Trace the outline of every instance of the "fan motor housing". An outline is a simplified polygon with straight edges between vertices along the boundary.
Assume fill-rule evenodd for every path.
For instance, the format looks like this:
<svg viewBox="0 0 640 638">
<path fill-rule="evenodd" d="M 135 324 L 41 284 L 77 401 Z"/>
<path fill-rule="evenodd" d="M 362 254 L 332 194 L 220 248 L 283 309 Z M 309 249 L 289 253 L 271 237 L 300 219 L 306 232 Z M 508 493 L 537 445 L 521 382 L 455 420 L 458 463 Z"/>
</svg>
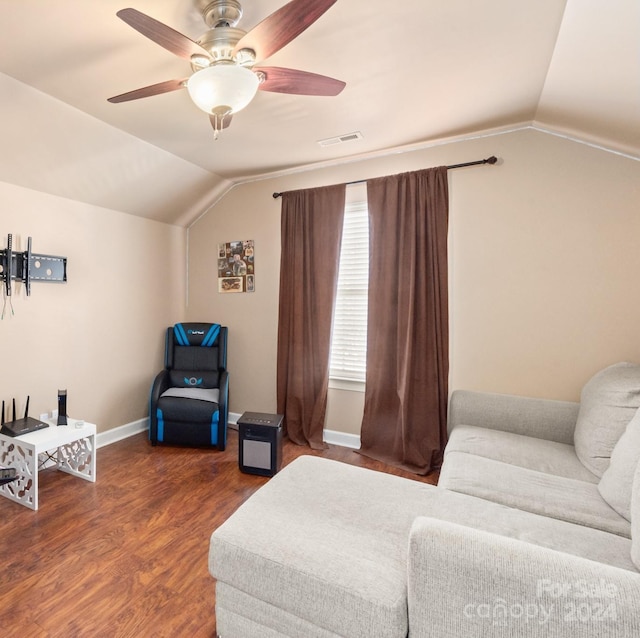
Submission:
<svg viewBox="0 0 640 638">
<path fill-rule="evenodd" d="M 251 54 L 250 50 L 242 49 L 234 58 L 233 51 L 237 43 L 246 33 L 244 30 L 233 27 L 216 27 L 208 31 L 196 41 L 211 54 L 211 61 L 204 59 L 192 58 L 192 69 L 197 70 L 216 62 L 225 61 L 233 61 L 244 66 L 251 66 L 255 61 L 255 56 Z"/>
<path fill-rule="evenodd" d="M 201 10 L 204 21 L 209 27 L 228 26 L 235 27 L 242 16 L 243 12 L 240 3 L 236 0 L 214 0 L 206 2 L 200 2 L 201 5 L 204 5 Z"/>
</svg>

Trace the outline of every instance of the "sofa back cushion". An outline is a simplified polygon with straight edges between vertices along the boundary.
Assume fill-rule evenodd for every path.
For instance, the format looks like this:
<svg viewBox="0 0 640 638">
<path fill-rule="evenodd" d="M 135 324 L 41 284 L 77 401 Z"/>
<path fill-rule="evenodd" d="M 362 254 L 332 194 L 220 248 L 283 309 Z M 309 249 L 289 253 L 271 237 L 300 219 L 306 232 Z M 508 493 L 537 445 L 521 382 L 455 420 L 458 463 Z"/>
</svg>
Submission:
<svg viewBox="0 0 640 638">
<path fill-rule="evenodd" d="M 602 476 L 598 486 L 599 493 L 609 505 L 627 520 L 631 521 L 631 511 L 632 489 L 635 471 L 640 461 L 640 410 L 638 410 L 628 425 L 625 431 L 614 448 L 611 457 L 609 466 Z"/>
<path fill-rule="evenodd" d="M 640 365 L 629 363 L 618 363 L 598 372 L 583 388 L 574 437 L 576 453 L 583 464 L 597 476 L 602 477 L 609 464 L 613 449 L 640 406 Z"/>
<path fill-rule="evenodd" d="M 635 472 L 632 495 L 631 512 L 631 532 L 632 538 L 631 557 L 636 567 L 640 570 L 640 463 Z"/>
</svg>

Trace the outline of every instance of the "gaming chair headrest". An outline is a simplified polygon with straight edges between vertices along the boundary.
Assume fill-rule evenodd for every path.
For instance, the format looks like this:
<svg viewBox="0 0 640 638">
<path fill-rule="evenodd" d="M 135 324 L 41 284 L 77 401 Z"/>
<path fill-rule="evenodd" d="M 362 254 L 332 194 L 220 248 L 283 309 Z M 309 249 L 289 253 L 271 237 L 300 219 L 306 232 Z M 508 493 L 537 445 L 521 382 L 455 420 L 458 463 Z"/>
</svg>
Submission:
<svg viewBox="0 0 640 638">
<path fill-rule="evenodd" d="M 214 345 L 220 332 L 220 324 L 202 323 L 176 323 L 173 328 L 175 343 L 181 346 L 191 346 L 210 347 Z"/>
</svg>

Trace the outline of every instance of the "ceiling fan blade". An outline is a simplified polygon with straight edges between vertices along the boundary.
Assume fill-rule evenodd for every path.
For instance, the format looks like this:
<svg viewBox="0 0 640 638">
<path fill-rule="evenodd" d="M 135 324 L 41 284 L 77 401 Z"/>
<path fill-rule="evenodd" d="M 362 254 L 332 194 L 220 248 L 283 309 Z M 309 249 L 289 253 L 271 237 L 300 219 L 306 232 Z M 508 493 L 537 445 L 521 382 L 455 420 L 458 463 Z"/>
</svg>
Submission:
<svg viewBox="0 0 640 638">
<path fill-rule="evenodd" d="M 187 78 L 180 80 L 171 80 L 148 86 L 125 93 L 109 98 L 107 99 L 111 103 L 119 103 L 138 99 L 152 96 L 173 91 L 184 88 Z"/>
<path fill-rule="evenodd" d="M 255 67 L 254 70 L 264 74 L 264 79 L 259 86 L 259 90 L 291 94 L 322 96 L 336 96 L 344 89 L 346 83 L 336 79 L 314 73 L 279 67 Z"/>
<path fill-rule="evenodd" d="M 234 56 L 240 49 L 252 49 L 255 53 L 257 61 L 263 60 L 282 48 L 295 38 L 318 19 L 334 4 L 337 0 L 292 0 L 266 18 L 239 40 L 233 52 Z"/>
<path fill-rule="evenodd" d="M 117 16 L 129 25 L 145 36 L 179 57 L 189 60 L 194 55 L 210 57 L 209 52 L 191 39 L 149 16 L 133 8 L 126 8 L 117 12 Z"/>
</svg>

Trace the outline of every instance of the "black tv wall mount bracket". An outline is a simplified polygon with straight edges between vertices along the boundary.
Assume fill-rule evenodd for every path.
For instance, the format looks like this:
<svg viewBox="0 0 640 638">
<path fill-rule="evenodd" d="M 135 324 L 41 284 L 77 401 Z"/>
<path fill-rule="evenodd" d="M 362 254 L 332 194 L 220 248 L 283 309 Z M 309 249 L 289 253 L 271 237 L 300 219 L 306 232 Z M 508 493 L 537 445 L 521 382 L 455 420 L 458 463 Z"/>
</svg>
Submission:
<svg viewBox="0 0 640 638">
<path fill-rule="evenodd" d="M 66 257 L 38 254 L 34 254 L 31 249 L 32 238 L 28 236 L 27 250 L 23 252 L 17 252 L 12 249 L 13 239 L 12 234 L 8 234 L 6 249 L 0 251 L 0 277 L 4 287 L 4 291 L 7 297 L 11 297 L 11 280 L 20 281 L 25 284 L 27 297 L 31 292 L 31 281 L 39 281 L 63 283 L 67 281 L 66 265 L 67 261 Z"/>
</svg>

